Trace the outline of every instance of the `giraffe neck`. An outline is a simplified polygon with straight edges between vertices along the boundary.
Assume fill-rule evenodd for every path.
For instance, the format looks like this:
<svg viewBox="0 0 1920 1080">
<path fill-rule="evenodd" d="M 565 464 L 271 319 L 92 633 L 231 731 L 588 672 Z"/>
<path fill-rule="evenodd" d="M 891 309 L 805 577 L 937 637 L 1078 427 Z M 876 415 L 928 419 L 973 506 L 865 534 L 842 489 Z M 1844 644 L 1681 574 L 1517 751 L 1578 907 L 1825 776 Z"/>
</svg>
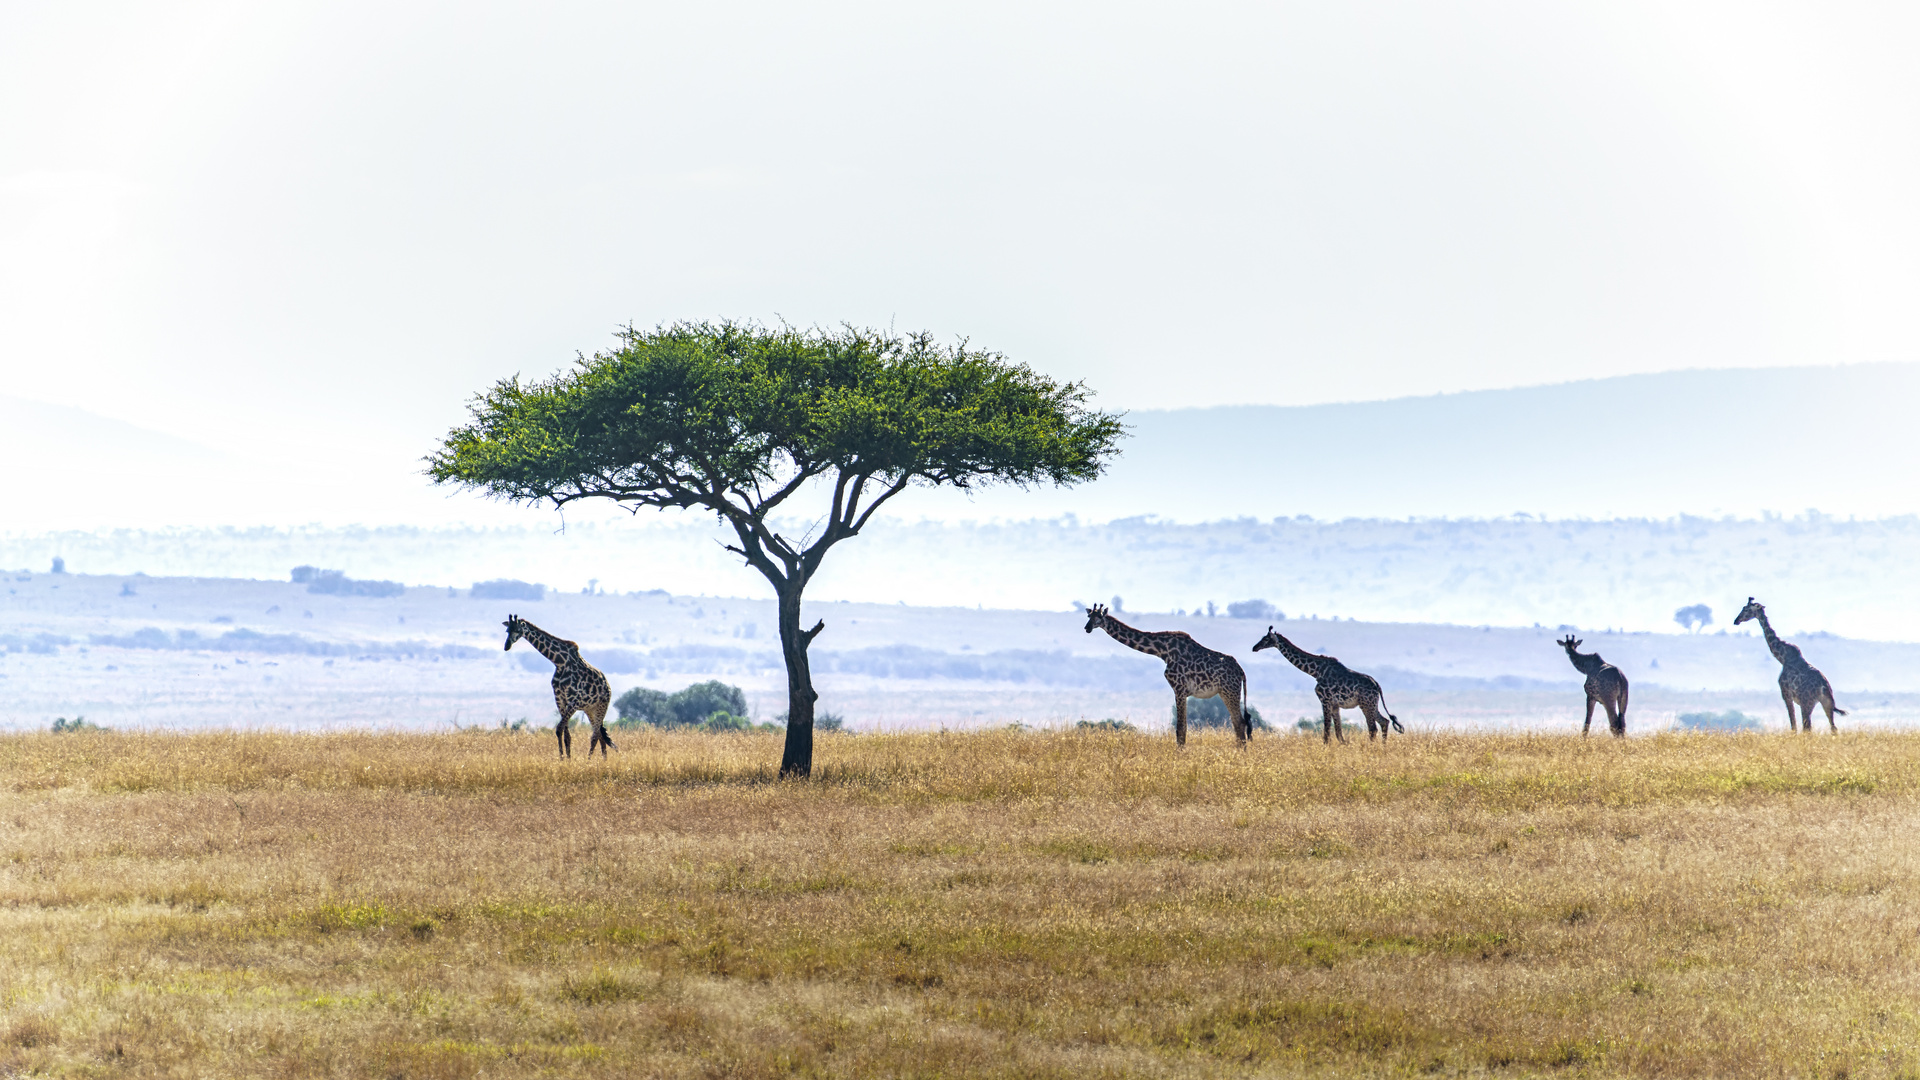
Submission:
<svg viewBox="0 0 1920 1080">
<path fill-rule="evenodd" d="M 1763 636 L 1773 656 L 1783 665 L 1790 665 L 1799 658 L 1797 649 L 1780 639 L 1774 632 L 1764 611 L 1760 611 L 1757 616 L 1763 632 Z"/>
<path fill-rule="evenodd" d="M 1604 661 L 1596 654 L 1580 654 L 1569 646 L 1567 652 L 1572 663 L 1580 672 L 1590 675 L 1597 673 L 1604 665 Z"/>
<path fill-rule="evenodd" d="M 1277 631 L 1272 635 L 1283 656 L 1297 668 L 1317 680 L 1322 679 L 1328 670 L 1324 657 L 1306 652 L 1296 646 Z"/>
<path fill-rule="evenodd" d="M 1109 614 L 1102 621 L 1102 628 L 1116 641 L 1130 648 L 1165 659 L 1171 655 L 1172 650 L 1156 635 L 1127 626 Z"/>
<path fill-rule="evenodd" d="M 558 667 L 571 661 L 574 648 L 574 643 L 565 639 L 561 639 L 540 629 L 529 622 L 522 620 L 522 637 L 538 652 Z"/>
</svg>

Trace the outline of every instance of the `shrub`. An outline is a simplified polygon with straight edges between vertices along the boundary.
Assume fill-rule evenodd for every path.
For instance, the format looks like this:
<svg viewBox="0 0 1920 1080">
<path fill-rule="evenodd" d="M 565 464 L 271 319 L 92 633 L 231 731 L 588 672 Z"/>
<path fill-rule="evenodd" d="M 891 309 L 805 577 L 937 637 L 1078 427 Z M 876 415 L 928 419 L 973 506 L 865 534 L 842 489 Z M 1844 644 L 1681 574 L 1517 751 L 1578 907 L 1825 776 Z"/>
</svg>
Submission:
<svg viewBox="0 0 1920 1080">
<path fill-rule="evenodd" d="M 1226 609 L 1229 617 L 1238 619 L 1273 620 L 1282 620 L 1285 616 L 1271 604 L 1262 599 L 1251 599 L 1229 603 Z"/>
<path fill-rule="evenodd" d="M 737 687 L 728 685 L 717 680 L 695 684 L 671 696 L 667 705 L 673 714 L 675 726 L 699 726 L 717 712 L 743 717 L 748 711 L 743 691 Z"/>
<path fill-rule="evenodd" d="M 547 588 L 544 584 L 529 583 L 513 579 L 498 579 L 490 581 L 473 583 L 469 595 L 474 599 L 509 600 L 542 601 Z"/>
<path fill-rule="evenodd" d="M 613 702 L 619 717 L 615 726 L 630 727 L 646 724 L 661 726 L 672 726 L 672 714 L 668 704 L 670 694 L 644 687 L 633 687 L 622 694 Z"/>
<path fill-rule="evenodd" d="M 1713 623 L 1711 608 L 1705 604 L 1695 604 L 1675 610 L 1674 620 L 1686 630 L 1695 631 Z"/>
<path fill-rule="evenodd" d="M 615 726 L 630 727 L 647 724 L 664 727 L 697 727 L 709 730 L 740 730 L 753 726 L 745 717 L 748 711 L 743 690 L 716 680 L 691 685 L 671 695 L 644 687 L 635 687 L 622 694 L 614 703 L 620 717 Z M 727 717 L 720 727 L 713 726 L 714 717 Z"/>
<path fill-rule="evenodd" d="M 1075 726 L 1077 730 L 1099 730 L 1132 732 L 1137 730 L 1134 725 L 1122 720 L 1109 718 L 1098 721 L 1082 720 L 1077 722 Z"/>
<path fill-rule="evenodd" d="M 1723 713 L 1699 712 L 1682 714 L 1676 718 L 1678 729 L 1688 731 L 1721 732 L 1763 731 L 1763 725 L 1758 719 L 1747 716 L 1736 709 Z"/>
<path fill-rule="evenodd" d="M 1208 698 L 1189 698 L 1187 704 L 1188 724 L 1190 728 L 1203 729 L 1226 728 L 1230 719 L 1224 700 L 1216 696 Z M 1245 710 L 1252 731 L 1272 731 L 1272 727 L 1262 718 L 1257 708 L 1246 705 Z"/>
<path fill-rule="evenodd" d="M 814 726 L 815 732 L 842 732 L 846 731 L 844 719 L 841 715 L 829 712 L 820 712 L 815 715 Z M 789 713 L 783 712 L 776 717 L 772 727 L 783 727 L 788 723 Z"/>
<path fill-rule="evenodd" d="M 311 566 L 299 566 L 291 572 L 292 583 L 306 585 L 309 593 L 328 595 L 343 595 L 377 597 L 391 597 L 403 595 L 406 587 L 399 582 L 380 580 L 360 580 L 347 577 L 343 571 L 322 569 Z"/>
<path fill-rule="evenodd" d="M 753 730 L 755 726 L 751 720 L 743 716 L 731 714 L 725 711 L 715 711 L 698 725 L 702 730 L 712 732 Z"/>
<path fill-rule="evenodd" d="M 60 646 L 71 643 L 71 639 L 64 636 L 41 632 L 30 637 L 8 634 L 0 634 L 0 648 L 8 652 L 18 652 L 23 651 L 39 654 L 54 654 Z"/>
<path fill-rule="evenodd" d="M 100 732 L 110 730 L 103 727 L 89 722 L 82 716 L 69 720 L 62 718 L 58 718 L 51 724 L 51 731 L 55 733 L 69 733 Z"/>
</svg>

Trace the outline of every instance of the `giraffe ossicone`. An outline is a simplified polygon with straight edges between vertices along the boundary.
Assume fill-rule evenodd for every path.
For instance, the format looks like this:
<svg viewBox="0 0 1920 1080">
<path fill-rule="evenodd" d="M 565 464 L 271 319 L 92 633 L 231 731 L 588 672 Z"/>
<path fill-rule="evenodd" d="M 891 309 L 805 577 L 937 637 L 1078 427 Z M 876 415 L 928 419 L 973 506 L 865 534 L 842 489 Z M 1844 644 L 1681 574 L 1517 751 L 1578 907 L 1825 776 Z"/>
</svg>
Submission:
<svg viewBox="0 0 1920 1080">
<path fill-rule="evenodd" d="M 1597 653 L 1580 653 L 1575 650 L 1582 642 L 1569 633 L 1566 639 L 1555 642 L 1564 648 L 1573 666 L 1587 676 L 1584 685 L 1586 697 L 1586 717 L 1583 726 L 1583 736 L 1589 731 L 1596 702 L 1604 708 L 1612 735 L 1624 738 L 1629 691 L 1628 679 L 1617 667 L 1603 661 Z"/>
<path fill-rule="evenodd" d="M 1835 715 L 1847 715 L 1846 711 L 1836 707 L 1831 686 L 1825 676 L 1806 661 L 1799 648 L 1780 639 L 1771 626 L 1764 607 L 1750 596 L 1746 605 L 1733 621 L 1734 625 L 1739 625 L 1751 619 L 1759 621 L 1769 650 L 1782 667 L 1778 681 L 1789 718 L 1789 731 L 1796 730 L 1795 705 L 1800 706 L 1799 730 L 1806 734 L 1811 732 L 1813 706 L 1818 705 L 1824 709 L 1832 732 L 1837 734 Z"/>
<path fill-rule="evenodd" d="M 517 615 L 510 615 L 504 623 L 507 633 L 504 650 L 510 650 L 516 641 L 523 639 L 556 666 L 552 683 L 559 720 L 556 731 L 560 757 L 571 758 L 571 720 L 576 712 L 585 712 L 593 726 L 587 755 L 599 748 L 604 760 L 606 751 L 615 747 L 604 725 L 605 715 L 613 697 L 605 675 L 582 659 L 577 643 L 549 634 Z"/>
<path fill-rule="evenodd" d="M 1095 604 L 1087 610 L 1086 634 L 1103 628 L 1114 640 L 1130 648 L 1162 659 L 1165 664 L 1165 677 L 1175 695 L 1175 732 L 1177 744 L 1184 747 L 1187 733 L 1187 698 L 1220 697 L 1226 706 L 1239 745 L 1244 746 L 1251 732 L 1245 714 L 1246 674 L 1235 658 L 1202 646 L 1184 631 L 1148 632 L 1131 627 L 1114 617 L 1105 605 Z"/>
<path fill-rule="evenodd" d="M 1365 674 L 1353 671 L 1334 657 L 1309 653 L 1296 646 L 1270 624 L 1268 631 L 1252 649 L 1256 652 L 1270 648 L 1277 649 L 1283 657 L 1315 681 L 1315 693 L 1323 708 L 1323 743 L 1335 739 L 1345 743 L 1341 712 L 1344 708 L 1359 708 L 1366 719 L 1370 741 L 1377 734 L 1384 742 L 1390 730 L 1404 733 L 1405 728 L 1390 711 L 1381 716 L 1384 705 L 1383 691 L 1376 679 Z"/>
</svg>

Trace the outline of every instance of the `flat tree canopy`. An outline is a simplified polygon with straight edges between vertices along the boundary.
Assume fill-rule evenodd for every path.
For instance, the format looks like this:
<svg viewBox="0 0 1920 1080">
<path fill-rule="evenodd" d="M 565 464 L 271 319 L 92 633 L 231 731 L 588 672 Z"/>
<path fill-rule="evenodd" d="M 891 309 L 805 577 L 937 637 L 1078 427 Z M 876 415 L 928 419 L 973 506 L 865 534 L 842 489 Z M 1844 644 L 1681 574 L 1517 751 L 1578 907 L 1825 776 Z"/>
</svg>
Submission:
<svg viewBox="0 0 1920 1080">
<path fill-rule="evenodd" d="M 1116 453 L 1124 430 L 1117 415 L 1092 410 L 1084 384 L 1057 382 L 995 353 L 938 343 L 929 335 L 853 328 L 801 330 L 724 322 L 676 324 L 620 333 L 618 347 L 586 357 L 553 378 L 527 383 L 516 377 L 499 381 L 470 404 L 471 422 L 453 430 L 428 461 L 430 477 L 515 502 L 566 504 L 588 498 L 611 499 L 634 508 L 695 508 L 714 513 L 730 526 L 738 542 L 728 547 L 771 582 L 779 600 L 779 630 L 789 678 L 789 712 L 781 774 L 806 776 L 811 770 L 814 701 L 806 650 L 825 623 L 801 630 L 803 590 L 832 546 L 859 533 L 880 506 L 912 485 L 1069 484 L 1095 479 Z M 781 535 L 769 521 L 797 492 L 831 489 L 826 517 L 798 539 Z"/>
</svg>

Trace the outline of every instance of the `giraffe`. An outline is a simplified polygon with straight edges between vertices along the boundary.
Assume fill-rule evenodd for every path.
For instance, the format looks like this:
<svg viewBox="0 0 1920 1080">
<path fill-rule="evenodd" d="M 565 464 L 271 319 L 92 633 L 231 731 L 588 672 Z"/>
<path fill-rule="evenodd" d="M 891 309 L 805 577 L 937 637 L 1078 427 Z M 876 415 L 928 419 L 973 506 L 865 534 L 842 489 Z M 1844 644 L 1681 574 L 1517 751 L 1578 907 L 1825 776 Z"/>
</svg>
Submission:
<svg viewBox="0 0 1920 1080">
<path fill-rule="evenodd" d="M 1789 718 L 1789 731 L 1796 730 L 1794 707 L 1797 702 L 1800 709 L 1799 731 L 1811 733 L 1812 707 L 1817 704 L 1824 709 L 1832 732 L 1838 734 L 1834 714 L 1847 715 L 1846 711 L 1836 708 L 1830 684 L 1824 675 L 1805 661 L 1799 648 L 1778 638 L 1771 626 L 1763 606 L 1750 596 L 1746 605 L 1734 620 L 1735 626 L 1754 618 L 1759 621 L 1766 642 L 1773 656 L 1783 666 L 1778 681 Z"/>
<path fill-rule="evenodd" d="M 1333 657 L 1308 653 L 1293 644 L 1270 625 L 1267 633 L 1253 648 L 1254 652 L 1274 647 L 1292 664 L 1315 680 L 1315 692 L 1323 708 L 1323 743 L 1336 738 L 1345 743 L 1341 714 L 1343 708 L 1359 708 L 1366 718 L 1370 741 L 1377 733 L 1384 743 L 1390 729 L 1404 733 L 1404 727 L 1390 711 L 1382 719 L 1383 692 L 1378 682 L 1370 676 L 1353 671 Z"/>
<path fill-rule="evenodd" d="M 560 756 L 571 758 L 570 722 L 576 712 L 585 712 L 592 724 L 588 755 L 599 747 L 604 760 L 607 750 L 615 747 L 604 726 L 604 719 L 611 700 L 611 692 L 606 676 L 582 660 L 577 643 L 551 635 L 516 615 L 510 615 L 505 622 L 507 633 L 505 648 L 509 650 L 517 640 L 524 639 L 555 666 L 552 686 L 560 718 L 556 730 Z"/>
<path fill-rule="evenodd" d="M 1130 627 L 1116 619 L 1105 606 L 1097 604 L 1088 609 L 1085 632 L 1091 634 L 1097 627 L 1105 630 L 1114 640 L 1130 648 L 1161 658 L 1165 664 L 1165 677 L 1175 695 L 1175 733 L 1178 746 L 1184 746 L 1187 734 L 1187 698 L 1220 697 L 1226 706 L 1238 744 L 1244 747 L 1250 735 L 1250 727 L 1243 711 L 1247 677 L 1235 658 L 1203 647 L 1185 632 L 1147 632 Z"/>
<path fill-rule="evenodd" d="M 1575 650 L 1582 642 L 1569 634 L 1566 639 L 1555 643 L 1564 647 L 1573 666 L 1587 676 L 1584 686 L 1586 698 L 1586 718 L 1583 728 L 1583 736 L 1589 732 L 1595 704 L 1599 703 L 1605 710 L 1611 732 L 1616 737 L 1624 737 L 1629 690 L 1628 680 L 1618 668 L 1603 661 L 1597 653 L 1582 654 Z"/>
</svg>

